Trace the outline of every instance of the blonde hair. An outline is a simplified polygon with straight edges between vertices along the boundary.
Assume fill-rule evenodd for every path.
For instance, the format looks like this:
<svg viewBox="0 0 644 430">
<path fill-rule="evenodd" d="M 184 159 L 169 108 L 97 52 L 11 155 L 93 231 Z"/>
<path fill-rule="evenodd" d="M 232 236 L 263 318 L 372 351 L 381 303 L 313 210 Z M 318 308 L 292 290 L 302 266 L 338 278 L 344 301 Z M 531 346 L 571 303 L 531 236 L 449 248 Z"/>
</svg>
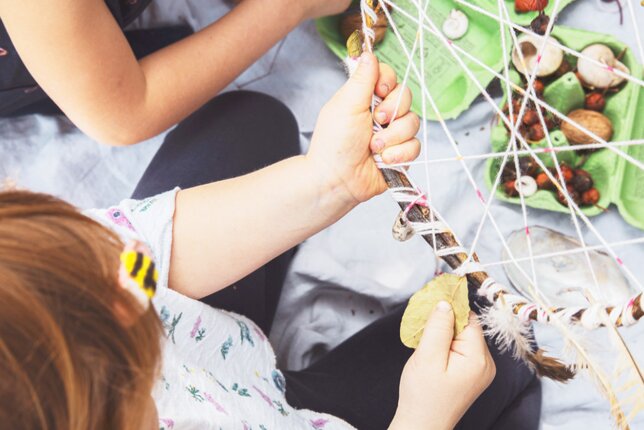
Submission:
<svg viewBox="0 0 644 430">
<path fill-rule="evenodd" d="M 7 191 L 0 193 L 0 427 L 14 429 L 73 430 L 140 429 L 156 376 L 160 359 L 161 326 L 152 308 L 129 323 L 122 322 L 115 309 L 133 316 L 140 312 L 138 305 L 118 284 L 119 255 L 124 245 L 113 232 L 81 214 L 72 206 L 51 196 L 21 191 Z"/>
</svg>

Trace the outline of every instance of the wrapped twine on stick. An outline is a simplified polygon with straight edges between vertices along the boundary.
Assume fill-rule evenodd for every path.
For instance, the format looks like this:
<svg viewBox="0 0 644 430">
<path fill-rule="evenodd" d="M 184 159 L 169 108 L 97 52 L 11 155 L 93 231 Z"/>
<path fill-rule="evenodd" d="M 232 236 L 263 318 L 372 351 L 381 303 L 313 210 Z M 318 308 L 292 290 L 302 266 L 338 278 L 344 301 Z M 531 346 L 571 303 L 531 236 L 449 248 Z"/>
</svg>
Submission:
<svg viewBox="0 0 644 430">
<path fill-rule="evenodd" d="M 533 350 L 529 331 L 520 327 L 516 330 L 516 325 L 524 325 L 531 322 L 580 325 L 589 330 L 611 324 L 617 327 L 633 325 L 643 317 L 644 313 L 641 293 L 619 306 L 606 306 L 594 305 L 584 308 L 550 308 L 534 303 L 522 296 L 508 292 L 505 287 L 491 278 L 480 264 L 477 254 L 469 255 L 442 217 L 428 202 L 427 198 L 412 181 L 405 169 L 398 167 L 389 167 L 376 155 L 376 162 L 388 186 L 390 193 L 403 212 L 405 220 L 435 251 L 437 256 L 447 263 L 455 274 L 467 277 L 469 293 L 487 298 L 487 307 L 481 311 L 485 314 L 493 307 L 513 314 L 515 327 L 496 327 L 490 330 L 505 342 L 514 344 L 504 346 L 526 361 L 539 375 L 559 381 L 565 381 L 574 377 L 575 369 L 556 359 L 548 356 L 541 349 Z M 349 55 L 347 66 L 350 73 L 354 70 L 358 57 L 363 51 L 372 52 L 376 35 L 373 27 L 379 18 L 373 0 L 361 0 L 362 29 L 349 37 L 347 44 Z M 484 321 L 494 325 L 494 320 L 484 315 Z M 381 101 L 374 95 L 373 107 Z M 382 126 L 374 121 L 374 129 L 379 130 Z"/>
</svg>

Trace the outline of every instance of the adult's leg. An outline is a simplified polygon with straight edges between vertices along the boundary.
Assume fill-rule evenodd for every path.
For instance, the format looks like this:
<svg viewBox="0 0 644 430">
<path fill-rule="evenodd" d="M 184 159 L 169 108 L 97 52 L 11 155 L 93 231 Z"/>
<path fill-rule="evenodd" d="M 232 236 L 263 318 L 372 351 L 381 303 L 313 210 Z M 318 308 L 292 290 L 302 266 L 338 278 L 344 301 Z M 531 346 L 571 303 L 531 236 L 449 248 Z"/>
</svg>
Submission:
<svg viewBox="0 0 644 430">
<path fill-rule="evenodd" d="M 133 198 L 140 199 L 166 191 L 175 187 L 188 188 L 246 174 L 299 153 L 299 133 L 296 121 L 289 109 L 280 102 L 267 95 L 244 91 L 221 94 L 183 121 L 169 133 L 160 149 L 151 162 L 133 193 Z M 213 306 L 242 314 L 252 319 L 267 333 L 270 329 L 286 272 L 292 256 L 291 250 L 226 289 L 207 297 L 203 301 Z"/>
<path fill-rule="evenodd" d="M 343 343 L 305 370 L 297 372 L 285 371 L 287 386 L 287 399 L 291 405 L 332 414 L 342 418 L 359 429 L 377 430 L 387 428 L 397 408 L 400 377 L 403 368 L 412 352 L 399 341 L 399 326 L 405 308 L 401 307 L 366 328 Z M 487 342 L 497 367 L 496 377 L 488 389 L 480 396 L 463 417 L 456 429 L 516 429 L 529 430 L 538 428 L 541 399 L 540 386 L 535 376 L 522 364 L 513 359 L 510 355 L 501 353 L 495 345 Z M 440 392 L 441 386 L 427 387 L 428 391 Z M 511 414 L 512 409 L 520 407 L 521 414 Z M 520 418 L 521 426 L 515 426 L 516 418 Z"/>
</svg>

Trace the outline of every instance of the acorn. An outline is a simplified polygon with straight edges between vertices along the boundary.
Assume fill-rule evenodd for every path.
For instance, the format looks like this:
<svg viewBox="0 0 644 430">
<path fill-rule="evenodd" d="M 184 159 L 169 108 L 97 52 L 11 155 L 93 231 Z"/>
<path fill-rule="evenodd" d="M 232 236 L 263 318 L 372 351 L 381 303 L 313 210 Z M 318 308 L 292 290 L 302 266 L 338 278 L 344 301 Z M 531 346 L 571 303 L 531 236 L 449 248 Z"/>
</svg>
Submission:
<svg viewBox="0 0 644 430">
<path fill-rule="evenodd" d="M 522 120 L 523 124 L 527 126 L 530 126 L 539 122 L 539 118 L 537 112 L 534 110 L 526 110 L 524 113 Z"/>
<path fill-rule="evenodd" d="M 545 172 L 542 172 L 537 175 L 536 180 L 538 188 L 544 190 L 550 190 L 554 189 L 554 185 L 548 176 Z"/>
<path fill-rule="evenodd" d="M 592 111 L 601 112 L 605 107 L 606 101 L 604 95 L 598 92 L 589 92 L 585 97 L 585 108 Z"/>
<path fill-rule="evenodd" d="M 508 197 L 516 197 L 519 195 L 518 191 L 515 186 L 515 180 L 509 180 L 504 183 L 504 188 L 505 192 Z"/>
<path fill-rule="evenodd" d="M 582 194 L 581 199 L 581 203 L 586 206 L 593 206 L 597 204 L 600 198 L 600 196 L 599 191 L 595 188 L 590 188 Z"/>
<path fill-rule="evenodd" d="M 543 128 L 541 124 L 539 123 L 535 123 L 530 126 L 528 130 L 527 137 L 528 140 L 533 142 L 537 142 L 545 138 L 545 133 Z"/>
<path fill-rule="evenodd" d="M 570 184 L 572 185 L 574 189 L 580 193 L 584 193 L 593 187 L 593 181 L 591 175 L 586 171 L 582 169 L 578 169 L 573 172 L 575 173 L 574 177 L 570 180 Z"/>
</svg>

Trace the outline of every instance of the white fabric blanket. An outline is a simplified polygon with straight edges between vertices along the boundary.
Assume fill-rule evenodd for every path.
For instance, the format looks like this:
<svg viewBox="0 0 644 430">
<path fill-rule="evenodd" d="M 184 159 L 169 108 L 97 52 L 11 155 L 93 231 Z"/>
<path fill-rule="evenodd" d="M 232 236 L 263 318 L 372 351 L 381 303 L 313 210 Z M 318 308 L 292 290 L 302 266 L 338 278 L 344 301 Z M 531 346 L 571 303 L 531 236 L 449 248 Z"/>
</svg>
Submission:
<svg viewBox="0 0 644 430">
<path fill-rule="evenodd" d="M 402 244 L 391 239 L 390 228 L 397 210 L 386 194 L 360 206 L 338 223 L 315 236 L 301 246 L 290 271 L 272 336 L 282 364 L 289 368 L 300 368 L 405 299 L 424 284 L 434 273 L 436 262 L 428 246 L 418 238 Z M 163 135 L 132 148 L 108 148 L 91 141 L 64 119 L 33 116 L 10 120 L 0 120 L 0 178 L 8 178 L 21 186 L 58 195 L 82 207 L 102 207 L 129 196 L 145 167 L 162 141 Z M 229 89 L 245 88 L 264 92 L 279 98 L 292 109 L 300 124 L 304 147 L 307 143 L 320 107 L 346 79 L 340 63 L 324 46 L 311 23 L 306 23 L 292 33 L 231 85 Z M 544 381 L 543 429 L 605 429 L 611 427 L 607 405 L 586 380 L 580 379 L 565 385 Z M 483 211 L 456 162 L 431 166 L 430 179 L 434 204 L 467 245 L 472 241 Z M 227 12 L 229 6 L 220 0 L 157 0 L 134 26 L 146 27 L 182 22 L 201 28 Z M 610 32 L 636 48 L 629 19 L 620 28 L 617 14 L 602 12 L 607 7 L 598 0 L 587 0 L 570 6 L 560 17 L 560 23 L 590 30 Z M 449 125 L 465 155 L 489 151 L 489 126 L 492 116 L 490 107 L 479 99 L 466 113 Z M 628 226 L 612 207 L 610 212 L 592 220 L 609 241 L 641 237 L 642 232 Z M 522 226 L 520 207 L 494 203 L 492 211 L 505 235 Z M 531 223 L 551 227 L 569 234 L 574 233 L 569 217 L 532 209 L 529 213 Z M 478 252 L 483 261 L 500 260 L 501 245 L 489 222 L 484 227 Z M 453 155 L 446 138 L 436 123 L 430 123 L 430 150 L 432 158 Z M 640 279 L 644 279 L 643 247 L 620 248 L 620 254 Z M 636 339 L 643 329 L 639 327 L 623 331 L 640 363 L 644 362 L 644 341 Z M 538 329 L 538 339 L 542 346 L 555 351 L 559 348 L 557 335 L 548 329 Z M 478 183 L 482 184 L 483 162 L 469 163 Z M 411 169 L 419 184 L 426 186 L 424 168 Z M 600 351 L 605 334 L 599 331 L 596 350 Z M 644 22 L 644 12 L 636 5 L 639 24 Z M 631 427 L 644 428 L 643 415 Z M 505 279 L 498 268 L 491 273 L 498 279 Z M 589 243 L 598 243 L 588 233 Z"/>
</svg>

